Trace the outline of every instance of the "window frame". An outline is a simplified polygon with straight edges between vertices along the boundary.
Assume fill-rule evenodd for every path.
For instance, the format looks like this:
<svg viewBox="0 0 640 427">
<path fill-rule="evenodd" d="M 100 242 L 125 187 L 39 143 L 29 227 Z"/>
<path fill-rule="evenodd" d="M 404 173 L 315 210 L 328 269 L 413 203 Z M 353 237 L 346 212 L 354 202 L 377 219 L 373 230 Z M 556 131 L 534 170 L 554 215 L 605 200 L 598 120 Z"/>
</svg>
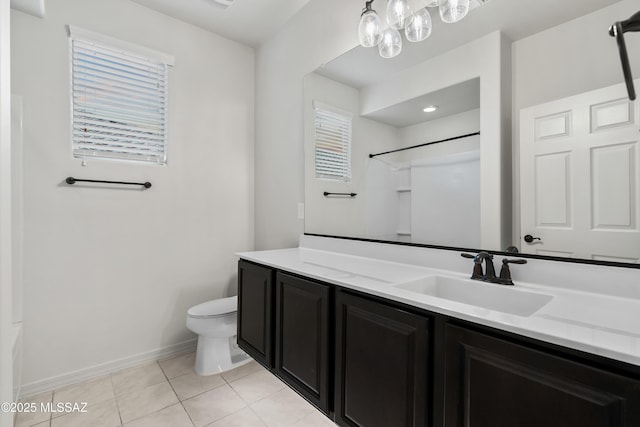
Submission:
<svg viewBox="0 0 640 427">
<path fill-rule="evenodd" d="M 314 146 L 314 172 L 316 180 L 320 180 L 349 183 L 352 179 L 352 160 L 353 126 L 353 113 L 313 100 Z M 341 164 L 343 173 L 339 174 L 324 173 L 318 170 L 318 121 L 319 119 L 318 112 L 325 116 L 334 116 L 331 118 L 337 122 L 342 121 L 348 134 L 347 138 L 342 137 L 342 151 L 340 157 L 344 158 Z M 337 145 L 335 142 L 325 141 L 330 145 Z M 338 131 L 341 129 L 337 129 L 333 131 Z"/>
<path fill-rule="evenodd" d="M 67 26 L 69 39 L 70 123 L 71 154 L 73 159 L 77 159 L 83 161 L 94 160 L 118 162 L 128 164 L 139 164 L 165 166 L 168 160 L 169 136 L 169 69 L 174 66 L 175 62 L 173 55 L 91 31 L 70 25 Z M 117 56 L 130 57 L 137 61 L 144 61 L 149 65 L 160 66 L 164 67 L 163 76 L 156 81 L 163 83 L 163 90 L 156 93 L 150 92 L 158 95 L 159 100 L 156 106 L 164 108 L 164 112 L 158 115 L 162 117 L 161 124 L 156 128 L 161 131 L 161 138 L 162 144 L 157 156 L 149 155 L 147 159 L 132 153 L 123 153 L 119 155 L 109 155 L 109 149 L 102 150 L 97 149 L 92 154 L 78 153 L 80 142 L 75 133 L 75 127 L 77 123 L 76 109 L 78 105 L 74 96 L 74 89 L 77 89 L 74 76 L 74 55 L 76 51 L 73 46 L 75 41 L 86 46 L 94 46 L 97 51 L 101 49 L 111 52 Z M 131 123 L 123 122 L 120 130 L 127 131 L 127 127 L 134 127 Z M 111 118 L 107 115 L 107 121 Z M 141 147 L 147 147 L 143 143 Z M 125 138 L 123 143 L 127 143 Z"/>
</svg>

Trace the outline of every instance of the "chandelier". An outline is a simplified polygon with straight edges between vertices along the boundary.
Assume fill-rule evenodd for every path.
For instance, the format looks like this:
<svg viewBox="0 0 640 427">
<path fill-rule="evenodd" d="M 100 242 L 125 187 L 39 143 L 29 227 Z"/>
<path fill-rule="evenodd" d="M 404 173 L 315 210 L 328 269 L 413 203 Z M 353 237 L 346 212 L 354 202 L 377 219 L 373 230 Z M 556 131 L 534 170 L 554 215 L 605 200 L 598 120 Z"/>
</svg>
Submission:
<svg viewBox="0 0 640 427">
<path fill-rule="evenodd" d="M 384 58 L 392 58 L 398 55 L 402 49 L 402 37 L 400 31 L 404 30 L 406 39 L 410 42 L 421 42 L 430 36 L 432 29 L 432 19 L 428 8 L 438 7 L 441 19 L 446 23 L 454 23 L 465 17 L 469 10 L 470 0 L 431 0 L 429 4 L 415 12 L 411 10 L 407 0 L 388 0 L 386 14 L 387 26 L 385 30 L 381 19 L 372 7 L 373 0 L 367 0 L 361 16 L 358 31 L 360 44 L 364 47 L 372 47 L 377 46 L 380 56 Z"/>
</svg>

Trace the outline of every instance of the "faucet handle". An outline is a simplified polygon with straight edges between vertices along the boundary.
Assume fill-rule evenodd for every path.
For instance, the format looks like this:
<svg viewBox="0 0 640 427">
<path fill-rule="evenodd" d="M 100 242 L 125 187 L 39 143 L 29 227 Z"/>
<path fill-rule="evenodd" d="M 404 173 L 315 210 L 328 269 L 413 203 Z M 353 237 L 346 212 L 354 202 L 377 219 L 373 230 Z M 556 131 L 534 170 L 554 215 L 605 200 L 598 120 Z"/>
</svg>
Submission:
<svg viewBox="0 0 640 427">
<path fill-rule="evenodd" d="M 484 277 L 484 273 L 482 267 L 482 261 L 478 259 L 476 255 L 471 254 L 467 253 L 461 253 L 461 256 L 465 258 L 469 258 L 474 260 L 474 266 L 472 274 L 471 279 L 481 279 Z"/>
<path fill-rule="evenodd" d="M 501 284 L 510 285 L 514 285 L 511 277 L 511 273 L 509 268 L 509 264 L 526 264 L 528 260 L 522 259 L 511 259 L 504 258 L 502 261 L 502 265 L 500 273 L 499 280 Z"/>
</svg>

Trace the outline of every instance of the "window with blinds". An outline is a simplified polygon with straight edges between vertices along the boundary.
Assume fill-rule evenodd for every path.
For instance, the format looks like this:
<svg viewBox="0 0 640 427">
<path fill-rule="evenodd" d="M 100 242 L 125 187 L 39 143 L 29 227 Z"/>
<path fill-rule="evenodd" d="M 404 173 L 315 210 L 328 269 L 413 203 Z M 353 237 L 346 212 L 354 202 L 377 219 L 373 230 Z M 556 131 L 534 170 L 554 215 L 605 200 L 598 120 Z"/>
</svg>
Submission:
<svg viewBox="0 0 640 427">
<path fill-rule="evenodd" d="M 347 181 L 351 181 L 351 148 L 352 126 L 352 118 L 350 114 L 339 112 L 337 109 L 314 102 L 315 118 L 315 162 L 316 178 L 323 179 Z"/>
<path fill-rule="evenodd" d="M 167 156 L 168 82 L 168 63 L 163 59 L 128 51 L 120 46 L 109 45 L 109 38 L 85 36 L 86 31 L 70 29 L 71 38 L 72 100 L 72 134 L 73 156 L 77 158 L 103 158 L 159 164 L 166 164 Z"/>
</svg>

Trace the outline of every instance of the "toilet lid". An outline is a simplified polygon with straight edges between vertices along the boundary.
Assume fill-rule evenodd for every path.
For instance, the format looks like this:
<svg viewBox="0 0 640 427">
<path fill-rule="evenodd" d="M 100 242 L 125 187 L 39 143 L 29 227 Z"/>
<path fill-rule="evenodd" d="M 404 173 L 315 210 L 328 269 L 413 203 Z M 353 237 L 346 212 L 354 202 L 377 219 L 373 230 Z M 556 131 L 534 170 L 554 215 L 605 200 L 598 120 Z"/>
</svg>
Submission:
<svg viewBox="0 0 640 427">
<path fill-rule="evenodd" d="M 213 317 L 231 313 L 237 311 L 237 296 L 230 297 L 213 300 L 191 307 L 188 311 L 188 315 L 191 317 L 196 317 L 200 318 L 205 317 Z"/>
</svg>

